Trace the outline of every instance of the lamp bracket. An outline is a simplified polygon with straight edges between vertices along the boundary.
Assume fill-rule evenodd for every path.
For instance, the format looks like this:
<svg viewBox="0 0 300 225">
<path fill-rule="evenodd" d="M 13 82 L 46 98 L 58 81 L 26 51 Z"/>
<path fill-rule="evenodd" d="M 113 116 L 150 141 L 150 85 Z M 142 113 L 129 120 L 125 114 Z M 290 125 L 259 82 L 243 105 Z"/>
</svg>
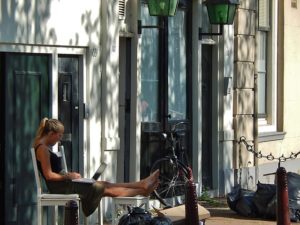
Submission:
<svg viewBox="0 0 300 225">
<path fill-rule="evenodd" d="M 142 24 L 141 20 L 138 20 L 138 34 L 141 34 L 142 33 L 142 29 L 154 29 L 152 28 L 160 29 L 164 29 L 164 26 L 152 25 L 142 25 Z"/>
<path fill-rule="evenodd" d="M 199 28 L 199 40 L 202 40 L 202 36 L 209 36 L 222 35 L 223 33 L 223 25 L 221 24 L 218 26 L 220 27 L 218 32 L 214 32 L 202 33 L 202 28 Z"/>
</svg>

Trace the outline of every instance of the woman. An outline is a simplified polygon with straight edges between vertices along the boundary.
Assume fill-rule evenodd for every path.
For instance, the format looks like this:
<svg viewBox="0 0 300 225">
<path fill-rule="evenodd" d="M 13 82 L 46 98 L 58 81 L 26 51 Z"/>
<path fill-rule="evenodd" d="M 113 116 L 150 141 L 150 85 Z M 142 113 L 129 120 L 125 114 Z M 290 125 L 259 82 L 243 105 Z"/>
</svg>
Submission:
<svg viewBox="0 0 300 225">
<path fill-rule="evenodd" d="M 80 174 L 75 172 L 63 173 L 62 170 L 60 159 L 56 154 L 51 151 L 51 147 L 61 140 L 64 132 L 64 126 L 58 119 L 50 119 L 44 118 L 41 122 L 34 140 L 33 146 L 36 152 L 37 164 L 40 172 L 45 180 L 50 193 L 65 194 L 69 194 L 76 193 L 80 195 L 82 202 L 82 208 L 85 215 L 88 216 L 94 212 L 98 205 L 102 197 L 107 196 L 113 197 L 122 196 L 129 197 L 139 195 L 148 196 L 153 192 L 158 185 L 159 181 L 158 179 L 159 175 L 159 171 L 155 172 L 148 177 L 138 182 L 126 183 L 110 183 L 106 181 L 98 181 L 92 184 L 88 183 L 84 183 L 72 182 L 72 179 L 81 178 Z"/>
</svg>

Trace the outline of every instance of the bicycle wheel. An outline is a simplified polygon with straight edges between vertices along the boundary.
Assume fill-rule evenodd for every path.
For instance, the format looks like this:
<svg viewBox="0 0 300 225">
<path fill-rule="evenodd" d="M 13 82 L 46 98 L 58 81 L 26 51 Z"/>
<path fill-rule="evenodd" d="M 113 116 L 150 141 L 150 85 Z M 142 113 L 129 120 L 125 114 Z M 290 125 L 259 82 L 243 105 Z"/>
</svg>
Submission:
<svg viewBox="0 0 300 225">
<path fill-rule="evenodd" d="M 187 167 L 180 162 L 180 161 L 169 158 L 163 158 L 154 162 L 154 163 L 149 173 L 152 173 L 159 168 L 160 174 L 159 178 L 160 182 L 158 187 L 154 192 L 155 197 L 163 204 L 167 206 L 171 205 L 173 206 L 177 204 L 169 198 L 175 198 L 179 196 L 183 196 L 185 193 L 185 184 L 187 180 Z"/>
</svg>

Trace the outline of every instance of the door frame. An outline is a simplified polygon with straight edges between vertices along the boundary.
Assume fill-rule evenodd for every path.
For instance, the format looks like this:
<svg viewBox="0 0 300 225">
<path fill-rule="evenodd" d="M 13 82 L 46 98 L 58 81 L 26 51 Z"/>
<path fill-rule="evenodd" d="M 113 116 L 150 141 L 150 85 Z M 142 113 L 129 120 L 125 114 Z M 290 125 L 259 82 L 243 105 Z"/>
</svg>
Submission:
<svg viewBox="0 0 300 225">
<path fill-rule="evenodd" d="M 86 82 L 86 72 L 83 72 L 87 69 L 85 65 L 88 63 L 87 59 L 87 54 L 89 51 L 89 49 L 83 48 L 78 48 L 56 47 L 46 46 L 42 47 L 40 46 L 24 45 L 18 46 L 20 45 L 1 44 L 0 49 L 0 58 L 3 63 L 3 54 L 7 52 L 8 53 L 18 53 L 23 54 L 27 53 L 36 54 L 47 54 L 50 56 L 49 63 L 49 86 L 50 84 L 49 93 L 49 115 L 52 117 L 58 117 L 58 99 L 54 97 L 53 93 L 57 93 L 58 69 L 57 70 L 58 54 L 78 55 L 79 59 L 80 72 L 79 75 L 81 80 L 79 83 L 80 92 L 82 93 L 81 99 L 84 104 L 86 98 L 84 85 Z M 2 129 L 5 121 L 4 114 L 4 107 L 2 107 L 0 111 L 0 127 L 1 125 L 0 133 L 1 137 L 0 142 L 0 190 L 2 190 L 0 196 L 0 212 L 3 216 L 5 209 L 4 182 L 5 179 L 4 174 L 4 151 L 1 151 L 4 147 L 4 129 Z M 85 148 L 88 148 L 84 144 L 85 137 L 83 129 L 85 125 L 84 119 L 88 116 L 88 111 L 84 109 L 84 105 L 82 105 L 80 112 L 81 121 L 79 125 L 79 147 L 80 151 L 79 153 L 83 158 L 79 165 L 79 172 L 84 172 L 85 175 L 89 173 L 89 165 L 87 157 L 84 157 Z M 0 97 L 1 99 L 5 98 L 4 86 L 5 84 L 5 78 L 3 75 L 0 79 Z M 0 217 L 0 223 L 4 225 L 4 217 Z M 6 68 L 4 67 L 0 67 L 0 72 Z"/>
<path fill-rule="evenodd" d="M 0 162 L 0 210 L 0 214 L 4 215 L 5 207 L 5 203 L 4 180 L 5 182 L 4 171 L 5 167 L 4 166 L 4 150 L 3 152 L 4 146 L 4 128 L 5 120 L 4 115 L 5 115 L 4 111 L 4 107 L 1 107 L 0 114 Z M 0 100 L 5 99 L 5 91 L 4 86 L 5 82 L 5 78 L 4 76 L 0 76 Z M 0 74 L 4 74 L 4 70 L 5 66 L 0 66 Z M 4 224 L 5 219 L 4 216 L 1 217 L 0 218 L 0 224 Z M 0 61 L 5 63 L 3 59 L 4 58 L 2 53 L 0 51 Z M 5 101 L 4 104 L 2 105 L 5 105 Z"/>
</svg>

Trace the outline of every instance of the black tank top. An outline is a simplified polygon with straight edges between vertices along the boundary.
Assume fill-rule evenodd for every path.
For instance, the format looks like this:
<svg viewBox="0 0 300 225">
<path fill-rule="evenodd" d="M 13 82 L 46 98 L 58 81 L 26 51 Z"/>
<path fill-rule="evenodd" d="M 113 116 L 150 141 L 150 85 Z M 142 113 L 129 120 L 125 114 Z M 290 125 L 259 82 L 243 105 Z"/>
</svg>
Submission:
<svg viewBox="0 0 300 225">
<path fill-rule="evenodd" d="M 48 150 L 50 154 L 50 163 L 52 171 L 56 173 L 60 173 L 62 170 L 61 157 L 57 156 L 56 153 L 52 152 L 49 148 Z M 39 172 L 40 172 L 45 180 L 46 180 L 46 179 L 43 173 L 40 161 L 38 160 L 37 159 L 37 164 Z M 39 146 L 43 144 L 39 144 L 39 145 L 37 145 L 35 149 L 35 154 Z"/>
</svg>

